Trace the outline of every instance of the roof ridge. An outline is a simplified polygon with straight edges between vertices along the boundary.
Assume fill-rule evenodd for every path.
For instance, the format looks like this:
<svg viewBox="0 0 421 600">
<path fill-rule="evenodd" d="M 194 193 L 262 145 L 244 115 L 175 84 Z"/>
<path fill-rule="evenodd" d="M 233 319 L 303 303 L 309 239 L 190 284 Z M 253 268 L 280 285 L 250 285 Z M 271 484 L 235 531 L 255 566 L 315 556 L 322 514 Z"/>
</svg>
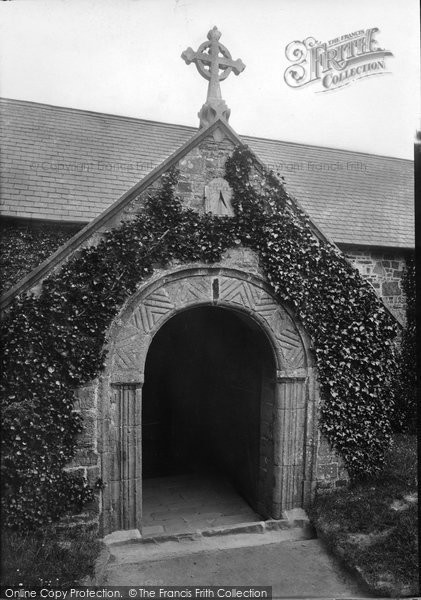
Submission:
<svg viewBox="0 0 421 600">
<path fill-rule="evenodd" d="M 43 103 L 19 99 L 0 97 L 0 103 L 5 102 L 28 105 L 29 104 L 36 106 L 45 107 L 76 113 L 84 113 L 90 115 L 94 115 L 107 117 L 117 119 L 119 120 L 124 119 L 131 121 L 160 125 L 167 127 L 182 128 L 194 132 L 198 131 L 199 128 L 188 125 L 158 121 L 150 119 L 144 119 L 140 117 L 131 117 L 129 116 L 90 110 L 63 106 Z"/>
<path fill-rule="evenodd" d="M 172 123 L 150 119 L 146 119 L 139 117 L 134 117 L 112 113 L 96 111 L 44 103 L 20 99 L 0 97 L 0 102 L 8 102 L 27 105 L 30 104 L 35 106 L 46 107 L 74 113 L 84 113 L 90 115 L 97 115 L 119 120 L 125 119 L 125 120 L 151 124 L 166 127 L 188 130 L 193 132 L 198 131 L 198 128 L 188 125 L 176 123 Z M 353 150 L 342 148 L 297 142 L 287 140 L 249 135 L 249 134 L 242 133 L 237 135 L 242 139 L 248 139 L 275 143 L 301 147 L 335 151 L 349 154 L 374 157 L 396 161 L 402 161 L 406 163 L 413 163 L 413 159 L 409 159 L 405 158 Z"/>
<path fill-rule="evenodd" d="M 384 159 L 397 160 L 405 162 L 413 163 L 413 159 L 409 159 L 405 158 L 360 151 L 353 150 L 341 148 L 337 148 L 330 146 L 322 146 L 314 144 L 310 144 L 302 142 L 295 142 L 286 140 L 282 140 L 274 138 L 265 138 L 243 134 L 239 134 L 241 138 L 247 138 L 255 140 L 261 140 L 265 142 L 269 142 L 285 144 L 292 145 L 304 148 L 312 148 L 326 150 L 331 150 L 337 152 L 342 152 L 351 154 L 355 154 L 372 157 Z"/>
</svg>

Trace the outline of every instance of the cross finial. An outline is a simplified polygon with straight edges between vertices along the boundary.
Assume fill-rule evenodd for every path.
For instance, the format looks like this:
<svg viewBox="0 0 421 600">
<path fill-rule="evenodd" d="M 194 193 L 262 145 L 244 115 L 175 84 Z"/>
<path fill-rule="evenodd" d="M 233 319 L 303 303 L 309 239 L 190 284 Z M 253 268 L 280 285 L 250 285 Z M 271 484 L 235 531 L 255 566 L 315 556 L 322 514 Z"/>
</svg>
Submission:
<svg viewBox="0 0 421 600">
<path fill-rule="evenodd" d="M 222 98 L 219 82 L 227 78 L 232 70 L 237 76 L 244 70 L 245 66 L 241 60 L 232 60 L 230 52 L 219 42 L 221 33 L 216 26 L 207 33 L 208 41 L 201 44 L 196 53 L 190 47 L 180 55 L 187 64 L 194 62 L 198 71 L 203 77 L 209 81 L 207 97 L 206 103 L 202 107 L 198 115 L 200 119 L 200 126 L 203 127 L 208 125 L 219 117 L 221 117 L 228 121 L 230 114 L 230 110 Z"/>
</svg>

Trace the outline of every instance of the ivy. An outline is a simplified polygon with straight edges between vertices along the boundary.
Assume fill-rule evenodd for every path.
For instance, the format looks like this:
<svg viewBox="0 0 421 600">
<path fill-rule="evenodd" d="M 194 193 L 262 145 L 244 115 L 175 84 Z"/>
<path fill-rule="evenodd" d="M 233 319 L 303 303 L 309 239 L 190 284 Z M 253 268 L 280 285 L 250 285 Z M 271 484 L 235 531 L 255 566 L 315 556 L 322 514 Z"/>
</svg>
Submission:
<svg viewBox="0 0 421 600">
<path fill-rule="evenodd" d="M 259 252 L 266 275 L 276 293 L 279 302 L 289 304 L 313 340 L 322 400 L 320 419 L 320 429 L 330 443 L 341 455 L 352 477 L 368 476 L 377 472 L 381 467 L 391 434 L 390 418 L 393 407 L 391 385 L 396 366 L 393 339 L 397 333 L 395 323 L 371 288 L 335 247 L 317 238 L 312 231 L 307 217 L 289 201 L 281 184 L 270 174 L 263 174 L 263 181 L 253 181 L 251 164 L 252 156 L 245 148 L 237 150 L 227 164 L 227 178 L 234 190 L 234 204 L 244 224 L 242 242 Z M 246 223 L 254 217 L 251 236 Z"/>
<path fill-rule="evenodd" d="M 392 421 L 394 432 L 416 434 L 417 412 L 417 364 L 416 341 L 416 299 L 415 290 L 416 286 L 415 265 L 414 257 L 410 256 L 407 261 L 406 269 L 402 278 L 402 286 L 406 299 L 406 323 L 403 330 L 397 364 L 397 371 L 394 383 L 395 409 Z"/>
<path fill-rule="evenodd" d="M 6 291 L 46 259 L 79 230 L 80 226 L 69 226 L 56 224 L 52 226 L 44 225 L 21 225 L 13 223 L 2 223 L 0 229 L 0 276 L 2 291 Z"/>
<path fill-rule="evenodd" d="M 124 302 L 157 267 L 164 267 L 172 261 L 213 263 L 220 260 L 226 249 L 241 244 L 259 253 L 262 267 L 279 301 L 290 306 L 313 340 L 322 400 L 319 428 L 342 457 L 353 478 L 373 474 L 380 469 L 390 437 L 390 414 L 393 402 L 389 390 L 395 363 L 392 340 L 396 333 L 394 323 L 373 291 L 334 246 L 318 238 L 312 230 L 308 217 L 297 208 L 273 174 L 255 171 L 253 155 L 246 147 L 238 147 L 226 163 L 226 177 L 233 189 L 234 217 L 218 217 L 210 213 L 202 215 L 184 207 L 174 192 L 178 174 L 175 169 L 163 176 L 161 189 L 147 200 L 141 212 L 132 220 L 105 234 L 97 245 L 83 249 L 44 282 L 39 296 L 21 296 L 15 300 L 2 325 L 3 361 L 2 403 L 4 424 L 2 473 L 4 518 L 9 526 L 32 527 L 57 518 L 65 511 L 92 500 L 94 492 L 83 479 L 71 477 L 63 470 L 74 454 L 78 435 L 82 429 L 81 418 L 74 409 L 74 389 L 96 377 L 103 367 L 106 332 Z"/>
</svg>

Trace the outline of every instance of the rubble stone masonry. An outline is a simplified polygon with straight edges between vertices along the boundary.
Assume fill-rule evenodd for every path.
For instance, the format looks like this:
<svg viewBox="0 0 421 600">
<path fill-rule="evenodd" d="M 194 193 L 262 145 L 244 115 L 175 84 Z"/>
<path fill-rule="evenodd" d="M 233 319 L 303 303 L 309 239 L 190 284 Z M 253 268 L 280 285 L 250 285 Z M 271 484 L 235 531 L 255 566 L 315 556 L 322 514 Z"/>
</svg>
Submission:
<svg viewBox="0 0 421 600">
<path fill-rule="evenodd" d="M 406 266 L 407 253 L 403 251 L 386 251 L 374 248 L 358 249 L 358 247 L 346 246 L 341 248 L 347 257 L 359 271 L 363 278 L 368 281 L 383 300 L 386 305 L 401 324 L 405 324 L 405 319 L 406 301 L 401 282 Z"/>
</svg>

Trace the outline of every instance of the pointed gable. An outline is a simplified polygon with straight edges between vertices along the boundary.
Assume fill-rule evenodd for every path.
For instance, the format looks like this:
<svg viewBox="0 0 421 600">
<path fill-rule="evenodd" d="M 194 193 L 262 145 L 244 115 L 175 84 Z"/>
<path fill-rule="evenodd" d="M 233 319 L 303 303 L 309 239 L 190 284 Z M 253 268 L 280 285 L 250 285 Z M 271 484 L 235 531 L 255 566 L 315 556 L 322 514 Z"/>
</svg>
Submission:
<svg viewBox="0 0 421 600">
<path fill-rule="evenodd" d="M 2 308 L 6 307 L 16 294 L 35 289 L 49 273 L 56 269 L 80 249 L 98 243 L 104 233 L 116 227 L 124 221 L 134 218 L 144 205 L 146 199 L 160 187 L 162 175 L 175 166 L 179 171 L 179 179 L 176 190 L 185 207 L 203 214 L 209 207 L 206 197 L 206 188 L 213 181 L 224 178 L 226 160 L 232 153 L 236 145 L 242 144 L 241 140 L 225 120 L 218 119 L 205 128 L 197 132 L 175 152 L 119 198 L 62 246 L 50 257 L 21 280 L 2 297 Z M 313 230 L 320 238 L 327 239 L 318 226 L 312 223 Z M 263 164 L 255 156 L 255 167 L 262 170 Z"/>
</svg>

